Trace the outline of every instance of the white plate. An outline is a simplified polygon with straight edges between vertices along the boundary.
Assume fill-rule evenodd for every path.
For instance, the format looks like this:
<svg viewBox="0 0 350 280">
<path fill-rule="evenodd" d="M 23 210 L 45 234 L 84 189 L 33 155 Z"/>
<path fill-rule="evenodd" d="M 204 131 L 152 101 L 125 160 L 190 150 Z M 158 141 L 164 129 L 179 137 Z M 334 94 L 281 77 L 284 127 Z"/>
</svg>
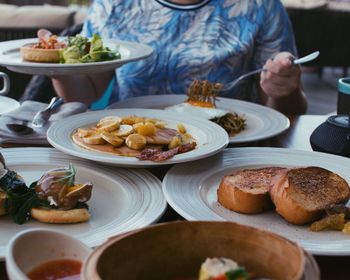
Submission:
<svg viewBox="0 0 350 280">
<path fill-rule="evenodd" d="M 231 174 L 233 170 L 244 168 L 250 168 L 266 166 L 319 166 L 337 173 L 350 183 L 350 176 L 349 171 L 350 159 L 323 153 L 276 148 L 233 148 L 224 150 L 224 152 L 211 158 L 199 161 L 194 164 L 190 163 L 183 164 L 172 167 L 166 175 L 163 181 L 163 191 L 168 202 L 180 215 L 189 220 L 199 220 L 232 221 L 269 230 L 298 242 L 310 253 L 318 255 L 350 255 L 350 240 L 349 235 L 336 231 L 311 232 L 307 226 L 295 226 L 288 223 L 274 211 L 253 215 L 238 214 L 223 207 L 218 203 L 216 194 L 221 178 L 225 175 Z"/>
<path fill-rule="evenodd" d="M 216 103 L 217 107 L 223 109 L 243 115 L 246 119 L 246 127 L 243 131 L 229 139 L 230 144 L 244 143 L 254 141 L 265 139 L 279 134 L 289 128 L 290 123 L 287 117 L 277 111 L 267 107 L 253 103 L 244 101 L 226 98 L 218 98 Z M 152 95 L 150 96 L 145 96 L 132 98 L 110 105 L 109 108 L 140 108 L 163 109 L 166 107 L 182 103 L 188 98 L 184 95 Z"/>
<path fill-rule="evenodd" d="M 226 131 L 219 126 L 209 121 L 203 119 L 193 118 L 187 119 L 180 115 L 174 113 L 161 110 L 141 109 L 116 109 L 112 110 L 93 111 L 68 117 L 53 124 L 49 129 L 47 133 L 47 137 L 50 144 L 56 148 L 68 154 L 87 159 L 112 165 L 128 167 L 147 167 L 184 162 L 200 159 L 214 154 L 225 148 L 228 144 L 228 137 Z M 176 129 L 177 124 L 181 123 L 185 125 L 187 132 L 193 136 L 197 142 L 197 146 L 194 150 L 184 153 L 176 155 L 172 158 L 161 162 L 143 161 L 133 157 L 120 156 L 107 153 L 91 151 L 80 147 L 71 140 L 71 135 L 76 128 L 87 126 L 93 126 L 102 118 L 110 115 L 123 116 L 134 115 L 152 118 L 157 118 L 167 122 L 167 127 Z"/>
<path fill-rule="evenodd" d="M 126 63 L 146 58 L 152 54 L 153 50 L 150 46 L 138 43 L 115 40 L 103 40 L 105 46 L 106 46 L 113 50 L 119 49 L 122 58 L 108 61 L 88 63 L 71 64 L 49 63 L 40 63 L 25 61 L 21 58 L 20 49 L 23 45 L 37 42 L 38 38 L 32 38 L 30 39 L 26 39 L 7 41 L 0 43 L 0 65 L 7 67 L 11 71 L 28 74 L 49 75 L 53 75 L 93 73 L 98 72 L 112 70 L 121 66 Z"/>
<path fill-rule="evenodd" d="M 15 224 L 10 217 L 0 217 L 0 260 L 5 257 L 6 249 L 9 239 L 22 230 L 39 227 L 57 230 L 72 235 L 91 247 L 101 244 L 109 237 L 146 226 L 158 220 L 165 210 L 166 202 L 162 193 L 160 181 L 147 171 L 141 169 L 136 171 L 132 170 L 99 166 L 91 162 L 71 157 L 51 148 L 10 148 L 1 150 L 9 168 L 16 171 L 23 176 L 27 184 L 39 179 L 42 174 L 49 169 L 68 165 L 71 161 L 77 170 L 76 182 L 84 182 L 89 181 L 94 184 L 92 198 L 88 201 L 91 217 L 88 222 L 79 224 L 59 225 L 41 223 L 33 220 L 21 225 Z"/>
<path fill-rule="evenodd" d="M 2 96 L 0 96 L 0 115 L 3 114 L 4 114 L 18 108 L 20 105 L 20 103 L 14 99 L 8 97 Z"/>
</svg>

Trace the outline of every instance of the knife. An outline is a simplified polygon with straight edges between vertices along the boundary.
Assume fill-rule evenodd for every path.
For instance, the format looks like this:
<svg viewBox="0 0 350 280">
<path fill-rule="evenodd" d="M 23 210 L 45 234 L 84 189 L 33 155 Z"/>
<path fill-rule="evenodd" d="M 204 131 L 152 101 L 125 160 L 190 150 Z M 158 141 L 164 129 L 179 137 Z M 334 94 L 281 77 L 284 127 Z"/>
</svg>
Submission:
<svg viewBox="0 0 350 280">
<path fill-rule="evenodd" d="M 64 103 L 64 102 L 63 98 L 53 97 L 55 98 L 52 98 L 49 104 L 45 109 L 38 112 L 34 117 L 32 121 L 32 126 L 35 127 L 43 127 L 50 117 L 53 111 L 58 107 Z"/>
</svg>

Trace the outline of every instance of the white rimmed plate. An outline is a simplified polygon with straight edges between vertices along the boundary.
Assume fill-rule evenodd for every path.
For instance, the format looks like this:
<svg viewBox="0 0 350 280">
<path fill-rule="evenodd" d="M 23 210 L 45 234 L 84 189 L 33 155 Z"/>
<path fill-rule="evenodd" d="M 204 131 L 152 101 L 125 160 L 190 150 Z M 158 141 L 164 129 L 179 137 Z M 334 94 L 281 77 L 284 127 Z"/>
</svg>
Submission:
<svg viewBox="0 0 350 280">
<path fill-rule="evenodd" d="M 20 103 L 14 99 L 8 97 L 2 96 L 0 96 L 0 115 L 3 114 L 4 114 L 18 108 L 20 105 Z"/>
<path fill-rule="evenodd" d="M 246 120 L 246 128 L 241 132 L 236 135 L 229 138 L 230 144 L 234 144 L 243 143 L 260 140 L 272 137 L 277 135 L 289 128 L 290 124 L 289 119 L 281 113 L 277 111 L 267 107 L 253 103 L 244 101 L 227 98 L 217 98 L 216 104 L 217 108 L 223 109 L 243 115 Z M 188 98 L 184 95 L 151 95 L 149 96 L 145 96 L 132 98 L 110 105 L 109 108 L 140 108 L 163 109 L 166 107 L 182 103 Z"/>
<path fill-rule="evenodd" d="M 93 111 L 68 117 L 53 124 L 47 132 L 47 136 L 49 143 L 59 150 L 68 154 L 87 159 L 111 165 L 130 167 L 147 167 L 191 161 L 203 158 L 217 153 L 223 149 L 228 145 L 228 136 L 225 130 L 219 126 L 207 120 L 196 118 L 186 118 L 178 114 L 162 110 L 140 109 L 115 109 L 111 110 Z M 184 153 L 176 155 L 172 158 L 160 162 L 142 161 L 134 157 L 130 157 L 120 156 L 108 153 L 91 151 L 78 146 L 72 141 L 71 136 L 75 129 L 82 127 L 93 126 L 102 118 L 109 115 L 122 116 L 135 115 L 145 117 L 161 119 L 167 123 L 167 127 L 176 129 L 178 123 L 183 123 L 188 133 L 192 135 L 196 140 L 197 146 L 194 150 Z"/>
<path fill-rule="evenodd" d="M 8 242 L 13 235 L 25 229 L 42 227 L 62 231 L 75 237 L 91 247 L 101 244 L 109 237 L 146 226 L 158 220 L 165 210 L 166 202 L 162 192 L 160 181 L 153 175 L 145 170 L 120 169 L 97 165 L 91 162 L 66 155 L 54 149 L 46 148 L 9 148 L 1 150 L 8 167 L 23 176 L 27 184 L 39 179 L 42 174 L 49 169 L 61 166 L 67 166 L 71 161 L 76 169 L 76 182 L 83 182 L 90 181 L 94 185 L 91 199 L 88 202 L 91 219 L 86 223 L 64 225 L 60 224 L 45 224 L 33 220 L 21 225 L 15 224 L 10 217 L 0 217 L 0 259 L 4 258 Z"/>
<path fill-rule="evenodd" d="M 108 47 L 112 50 L 119 50 L 122 58 L 108 61 L 88 63 L 71 64 L 49 63 L 41 63 L 25 61 L 21 58 L 20 47 L 26 44 L 39 42 L 37 38 L 32 38 L 30 39 L 25 39 L 0 42 L 0 65 L 7 67 L 11 71 L 28 74 L 49 75 L 59 75 L 92 73 L 104 71 L 111 71 L 121 66 L 126 63 L 146 58 L 152 54 L 153 50 L 150 46 L 138 43 L 115 40 L 103 40 L 104 46 Z"/>
<path fill-rule="evenodd" d="M 180 215 L 189 220 L 201 220 L 232 221 L 269 230 L 284 236 L 294 241 L 298 241 L 310 253 L 318 255 L 350 255 L 350 239 L 348 235 L 338 231 L 311 232 L 307 226 L 295 226 L 288 223 L 274 211 L 253 215 L 240 214 L 222 207 L 217 201 L 217 190 L 222 177 L 229 174 L 234 170 L 267 166 L 319 166 L 330 170 L 341 176 L 350 184 L 350 177 L 349 171 L 350 159 L 323 153 L 277 148 L 231 148 L 216 156 L 196 162 L 195 164 L 187 163 L 172 167 L 166 175 L 163 181 L 163 191 L 168 202 Z"/>
</svg>

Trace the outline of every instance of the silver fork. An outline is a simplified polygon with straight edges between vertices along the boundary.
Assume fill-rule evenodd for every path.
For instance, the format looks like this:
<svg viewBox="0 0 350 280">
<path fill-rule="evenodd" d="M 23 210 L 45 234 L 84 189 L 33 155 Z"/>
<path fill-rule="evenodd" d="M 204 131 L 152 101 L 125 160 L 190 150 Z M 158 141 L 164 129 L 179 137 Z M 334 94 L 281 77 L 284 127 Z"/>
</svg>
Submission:
<svg viewBox="0 0 350 280">
<path fill-rule="evenodd" d="M 242 75 L 236 79 L 229 83 L 223 86 L 219 91 L 220 92 L 225 92 L 230 90 L 234 87 L 242 80 L 252 75 L 254 75 L 264 71 L 268 71 L 269 70 L 265 68 L 262 68 L 255 70 Z M 318 51 L 316 51 L 312 53 L 303 57 L 297 59 L 293 59 L 292 62 L 293 65 L 302 64 L 311 61 L 315 59 L 319 56 L 320 52 Z"/>
<path fill-rule="evenodd" d="M 32 126 L 35 127 L 43 127 L 50 117 L 52 113 L 56 108 L 64 103 L 64 101 L 62 98 L 54 97 L 50 102 L 48 106 L 43 110 L 38 112 L 34 117 L 32 121 Z"/>
</svg>

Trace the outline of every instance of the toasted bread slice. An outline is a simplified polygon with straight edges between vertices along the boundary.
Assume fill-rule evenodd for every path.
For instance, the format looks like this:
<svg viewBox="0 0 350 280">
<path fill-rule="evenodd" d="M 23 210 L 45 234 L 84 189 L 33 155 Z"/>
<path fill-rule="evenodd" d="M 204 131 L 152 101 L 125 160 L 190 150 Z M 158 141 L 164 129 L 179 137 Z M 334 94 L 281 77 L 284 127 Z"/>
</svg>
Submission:
<svg viewBox="0 0 350 280">
<path fill-rule="evenodd" d="M 41 222 L 46 223 L 61 223 L 65 224 L 85 222 L 89 220 L 90 219 L 90 215 L 87 209 L 85 208 L 66 210 L 47 209 L 41 208 L 32 208 L 31 211 L 31 217 Z"/>
<path fill-rule="evenodd" d="M 276 176 L 270 189 L 270 196 L 276 207 L 276 210 L 284 219 L 293 224 L 300 225 L 312 222 L 319 218 L 327 207 L 332 204 L 345 203 L 349 200 L 350 191 L 348 183 L 340 176 L 326 169 L 318 167 L 305 167 L 286 170 Z"/>
<path fill-rule="evenodd" d="M 226 176 L 222 179 L 218 191 L 217 189 L 218 200 L 221 205 L 231 210 L 242 213 L 249 214 L 261 213 L 266 210 L 273 208 L 273 205 L 269 196 L 269 190 L 272 178 L 280 171 L 285 170 L 281 167 L 264 167 L 266 168 L 240 170 L 230 175 Z"/>
</svg>

